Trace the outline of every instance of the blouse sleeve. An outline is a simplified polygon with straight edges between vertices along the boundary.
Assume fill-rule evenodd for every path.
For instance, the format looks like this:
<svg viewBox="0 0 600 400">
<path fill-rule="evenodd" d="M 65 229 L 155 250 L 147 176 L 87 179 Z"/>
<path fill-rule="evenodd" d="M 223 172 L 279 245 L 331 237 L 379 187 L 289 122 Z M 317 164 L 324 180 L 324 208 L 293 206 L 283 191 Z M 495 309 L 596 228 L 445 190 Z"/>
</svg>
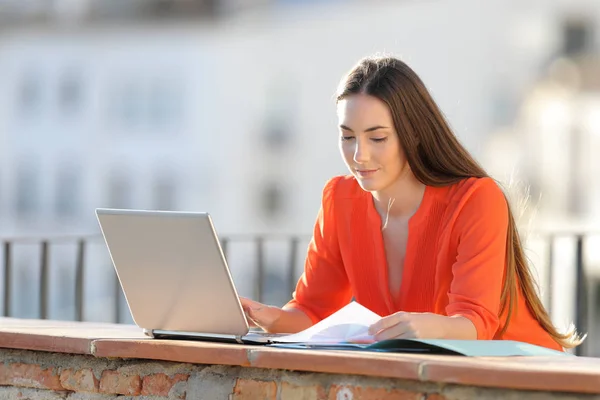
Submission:
<svg viewBox="0 0 600 400">
<path fill-rule="evenodd" d="M 469 319 L 474 325 L 477 331 L 477 339 L 492 339 L 499 328 L 500 297 L 506 269 L 506 252 L 508 228 L 508 209 L 506 200 L 500 188 L 492 179 L 483 179 L 481 185 L 473 190 L 460 211 L 455 223 L 453 234 L 458 236 L 457 258 L 452 267 L 453 276 L 449 294 L 449 303 L 446 309 L 447 316 L 460 315 Z"/>
<path fill-rule="evenodd" d="M 293 308 L 300 309 L 315 323 L 327 317 L 350 302 L 352 294 L 348 278 L 343 263 L 339 247 L 335 211 L 335 187 L 343 177 L 336 177 L 327 182 L 323 191 L 322 202 L 314 228 L 313 236 L 309 244 L 303 273 L 298 282 L 291 301 L 286 304 L 285 308 Z"/>
</svg>

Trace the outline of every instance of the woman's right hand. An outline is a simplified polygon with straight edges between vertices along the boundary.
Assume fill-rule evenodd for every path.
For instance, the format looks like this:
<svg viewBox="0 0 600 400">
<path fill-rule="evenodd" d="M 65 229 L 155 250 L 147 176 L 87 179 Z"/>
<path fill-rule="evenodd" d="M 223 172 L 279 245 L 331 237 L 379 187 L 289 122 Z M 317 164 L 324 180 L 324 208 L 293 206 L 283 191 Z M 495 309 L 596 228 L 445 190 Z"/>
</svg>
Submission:
<svg viewBox="0 0 600 400">
<path fill-rule="evenodd" d="M 273 332 L 273 328 L 276 323 L 284 312 L 281 308 L 273 306 L 266 305 L 250 299 L 242 297 L 239 297 L 245 314 L 250 325 L 259 327 L 268 332 Z"/>
</svg>

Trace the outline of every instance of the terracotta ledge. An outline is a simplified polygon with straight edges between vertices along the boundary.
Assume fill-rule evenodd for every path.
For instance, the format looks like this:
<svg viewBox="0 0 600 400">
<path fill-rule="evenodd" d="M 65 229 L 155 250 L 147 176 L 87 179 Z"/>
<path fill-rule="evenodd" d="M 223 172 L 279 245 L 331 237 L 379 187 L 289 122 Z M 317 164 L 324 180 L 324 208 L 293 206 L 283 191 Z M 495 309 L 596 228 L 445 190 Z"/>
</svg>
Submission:
<svg viewBox="0 0 600 400">
<path fill-rule="evenodd" d="M 161 360 L 194 364 L 214 364 L 282 370 L 290 370 L 401 379 L 442 384 L 454 384 L 494 388 L 600 394 L 600 359 L 580 357 L 521 357 L 475 358 L 452 356 L 365 353 L 342 351 L 288 350 L 255 346 L 189 341 L 161 340 L 146 338 L 138 327 L 126 325 L 0 318 L 0 348 L 29 350 L 90 355 L 100 358 L 109 358 Z"/>
</svg>

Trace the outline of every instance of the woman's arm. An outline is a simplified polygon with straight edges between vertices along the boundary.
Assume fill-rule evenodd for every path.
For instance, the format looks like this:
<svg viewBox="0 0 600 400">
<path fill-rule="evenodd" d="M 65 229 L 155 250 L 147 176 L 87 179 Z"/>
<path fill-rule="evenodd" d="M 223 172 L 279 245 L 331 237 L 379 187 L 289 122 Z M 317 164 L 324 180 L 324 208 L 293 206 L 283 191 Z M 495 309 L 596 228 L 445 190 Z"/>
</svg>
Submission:
<svg viewBox="0 0 600 400">
<path fill-rule="evenodd" d="M 333 313 L 348 303 L 352 297 L 351 289 L 342 259 L 337 234 L 337 222 L 334 208 L 336 187 L 343 177 L 336 177 L 327 182 L 323 190 L 322 202 L 314 228 L 313 237 L 309 244 L 303 273 L 297 284 L 293 297 L 283 308 L 268 306 L 246 299 L 242 300 L 248 318 L 267 331 L 281 333 L 291 333 L 303 330 Z"/>
<path fill-rule="evenodd" d="M 308 247 L 303 273 L 298 282 L 292 300 L 283 308 L 290 309 L 296 309 L 301 311 L 310 318 L 313 324 L 327 317 L 350 302 L 352 293 L 348 277 L 342 259 L 340 245 L 337 232 L 340 225 L 338 219 L 345 217 L 336 213 L 336 190 L 338 186 L 344 184 L 344 177 L 335 177 L 327 182 L 323 190 L 322 201 L 314 228 L 313 235 Z"/>
<path fill-rule="evenodd" d="M 450 317 L 431 313 L 417 313 L 399 312 L 381 319 L 370 327 L 369 334 L 374 336 L 376 341 L 397 338 L 446 339 L 469 340 L 473 340 L 477 339 L 477 332 L 474 324 L 468 319 L 458 315 Z"/>
<path fill-rule="evenodd" d="M 453 233 L 458 240 L 457 257 L 452 267 L 452 280 L 449 292 L 449 303 L 445 310 L 448 316 L 461 316 L 470 320 L 476 328 L 478 339 L 493 339 L 500 325 L 500 304 L 502 288 L 506 271 L 506 263 L 508 228 L 508 205 L 502 191 L 492 179 L 486 178 L 480 180 L 460 211 L 454 225 Z"/>
<path fill-rule="evenodd" d="M 312 321 L 305 313 L 300 310 L 292 308 L 281 308 L 267 305 L 245 298 L 240 298 L 244 311 L 251 325 L 259 326 L 266 331 L 272 333 L 294 333 L 299 332 L 312 326 Z"/>
</svg>

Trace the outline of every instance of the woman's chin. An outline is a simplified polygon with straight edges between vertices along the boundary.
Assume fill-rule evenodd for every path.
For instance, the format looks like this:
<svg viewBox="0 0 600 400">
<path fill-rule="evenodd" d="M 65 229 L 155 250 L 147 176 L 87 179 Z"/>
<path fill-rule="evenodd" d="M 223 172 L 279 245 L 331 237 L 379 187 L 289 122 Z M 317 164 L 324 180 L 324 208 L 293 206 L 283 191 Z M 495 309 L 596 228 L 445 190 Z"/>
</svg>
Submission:
<svg viewBox="0 0 600 400">
<path fill-rule="evenodd" d="M 373 191 L 377 191 L 379 186 L 375 180 L 367 178 L 364 178 L 356 177 L 358 183 L 363 190 L 371 192 Z"/>
</svg>

